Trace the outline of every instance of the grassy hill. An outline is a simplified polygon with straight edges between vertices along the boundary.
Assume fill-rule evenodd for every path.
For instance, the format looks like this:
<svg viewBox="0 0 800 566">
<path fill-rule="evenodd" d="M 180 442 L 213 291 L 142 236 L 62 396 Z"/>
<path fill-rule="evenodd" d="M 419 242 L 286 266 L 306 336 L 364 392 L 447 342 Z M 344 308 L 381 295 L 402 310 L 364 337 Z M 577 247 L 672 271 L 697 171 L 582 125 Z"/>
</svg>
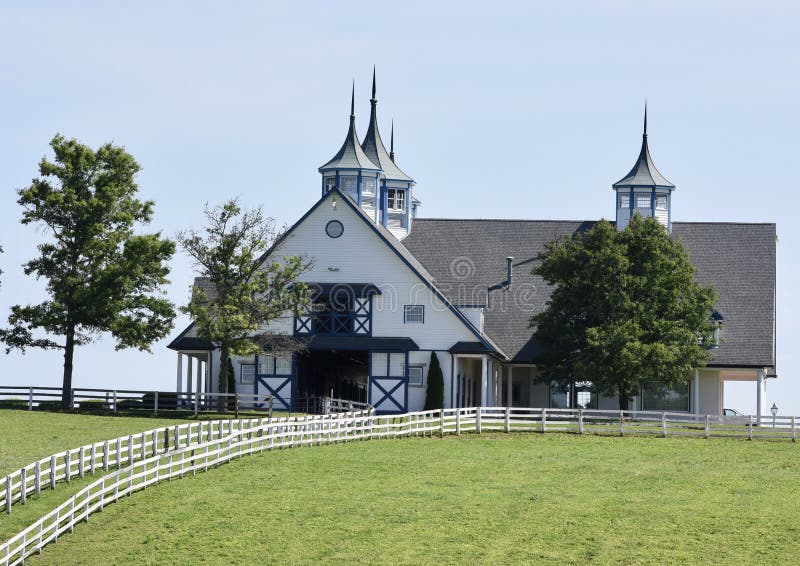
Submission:
<svg viewBox="0 0 800 566">
<path fill-rule="evenodd" d="M 272 452 L 245 458 L 206 473 L 153 487 L 111 506 L 28 561 L 32 564 L 135 563 L 149 564 L 240 563 L 560 563 L 716 563 L 793 562 L 796 557 L 800 519 L 800 461 L 797 444 L 729 440 L 584 437 L 565 435 L 494 435 L 374 441 Z"/>
</svg>

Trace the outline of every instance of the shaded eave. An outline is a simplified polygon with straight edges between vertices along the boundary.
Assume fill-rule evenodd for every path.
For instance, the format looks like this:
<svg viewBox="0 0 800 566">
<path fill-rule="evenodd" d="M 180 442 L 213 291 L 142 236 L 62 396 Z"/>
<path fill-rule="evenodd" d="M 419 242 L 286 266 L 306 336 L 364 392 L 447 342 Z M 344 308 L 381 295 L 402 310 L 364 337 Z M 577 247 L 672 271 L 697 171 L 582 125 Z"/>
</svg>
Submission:
<svg viewBox="0 0 800 566">
<path fill-rule="evenodd" d="M 205 351 L 210 351 L 215 349 L 216 347 L 211 341 L 204 338 L 187 336 L 185 335 L 195 326 L 195 322 L 192 323 L 179 333 L 177 337 L 170 342 L 167 346 L 168 349 L 179 351 L 196 351 L 200 350 Z"/>
</svg>

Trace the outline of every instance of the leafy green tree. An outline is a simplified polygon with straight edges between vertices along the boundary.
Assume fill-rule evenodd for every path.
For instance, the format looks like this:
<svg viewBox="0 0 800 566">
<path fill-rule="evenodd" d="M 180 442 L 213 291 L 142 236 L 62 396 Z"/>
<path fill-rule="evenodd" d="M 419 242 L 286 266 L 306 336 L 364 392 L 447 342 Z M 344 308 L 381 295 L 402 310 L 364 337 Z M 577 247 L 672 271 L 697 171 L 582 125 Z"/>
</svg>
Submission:
<svg viewBox="0 0 800 566">
<path fill-rule="evenodd" d="M 40 176 L 28 187 L 19 190 L 18 202 L 23 208 L 22 223 L 42 226 L 49 239 L 38 246 L 39 255 L 24 265 L 25 273 L 46 280 L 49 299 L 39 304 L 12 307 L 9 319 L 10 328 L 0 331 L 0 338 L 6 343 L 7 351 L 32 347 L 64 350 L 63 392 L 62 406 L 69 408 L 75 346 L 88 343 L 105 331 L 115 337 L 117 349 L 132 348 L 149 351 L 150 344 L 168 333 L 175 315 L 173 306 L 162 294 L 175 244 L 158 233 L 138 235 L 134 233 L 134 226 L 151 222 L 154 202 L 136 200 L 137 187 L 134 178 L 141 167 L 122 147 L 106 144 L 95 150 L 57 134 L 50 143 L 55 155 L 54 163 L 43 158 L 39 165 Z M 33 336 L 38 328 L 45 334 Z"/>
<path fill-rule="evenodd" d="M 444 381 L 442 372 L 438 358 L 435 352 L 431 352 L 430 362 L 428 374 L 425 405 L 423 410 L 432 410 L 443 409 L 444 405 Z"/>
<path fill-rule="evenodd" d="M 289 312 L 296 314 L 304 310 L 310 301 L 310 292 L 306 284 L 296 281 L 312 264 L 301 257 L 284 257 L 281 261 L 267 257 L 267 253 L 279 242 L 281 233 L 271 218 L 265 217 L 261 208 L 243 210 L 234 198 L 217 207 L 206 207 L 207 226 L 201 231 L 192 229 L 178 234 L 178 241 L 183 249 L 194 261 L 198 275 L 209 283 L 209 292 L 199 285 L 194 287 L 190 303 L 181 309 L 195 320 L 198 335 L 215 343 L 221 351 L 221 374 L 218 381 L 220 394 L 229 392 L 229 356 L 252 356 L 267 347 L 275 353 L 284 353 L 303 349 L 304 343 L 288 335 L 277 333 L 258 333 L 259 329 Z"/>
<path fill-rule="evenodd" d="M 700 285 L 695 279 L 695 269 L 680 241 L 674 238 L 654 219 L 644 219 L 637 213 L 626 229 L 619 231 L 609 222 L 601 221 L 588 232 L 551 242 L 538 257 L 539 263 L 533 271 L 555 288 L 545 310 L 531 318 L 543 348 L 537 362 L 541 369 L 541 379 L 562 381 L 591 380 L 600 393 L 619 396 L 620 409 L 627 409 L 630 398 L 636 394 L 640 383 L 657 381 L 672 385 L 687 381 L 691 370 L 705 365 L 710 360 L 710 350 L 703 345 L 711 343 L 715 324 L 712 320 L 713 305 L 717 297 L 713 288 Z"/>
</svg>

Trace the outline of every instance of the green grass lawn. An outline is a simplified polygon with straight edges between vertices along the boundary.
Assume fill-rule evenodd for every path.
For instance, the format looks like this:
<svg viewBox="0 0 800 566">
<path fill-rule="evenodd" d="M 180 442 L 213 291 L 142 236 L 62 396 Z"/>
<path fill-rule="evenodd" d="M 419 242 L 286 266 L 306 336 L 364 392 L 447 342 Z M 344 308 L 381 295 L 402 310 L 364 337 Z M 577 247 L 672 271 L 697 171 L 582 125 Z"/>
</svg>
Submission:
<svg viewBox="0 0 800 566">
<path fill-rule="evenodd" d="M 308 563 L 432 564 L 437 563 L 795 563 L 800 549 L 800 447 L 790 443 L 726 440 L 596 437 L 536 433 L 374 441 L 280 451 L 247 457 L 200 475 L 156 486 L 110 506 L 29 561 L 34 564 L 135 563 L 151 564 Z"/>
</svg>

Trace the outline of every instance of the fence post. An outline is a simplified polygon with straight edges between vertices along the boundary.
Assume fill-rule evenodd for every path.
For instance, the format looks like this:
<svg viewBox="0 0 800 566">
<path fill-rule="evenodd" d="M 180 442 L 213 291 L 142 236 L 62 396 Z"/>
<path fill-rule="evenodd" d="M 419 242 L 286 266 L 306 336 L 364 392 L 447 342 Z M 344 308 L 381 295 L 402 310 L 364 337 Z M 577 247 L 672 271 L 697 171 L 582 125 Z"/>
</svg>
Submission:
<svg viewBox="0 0 800 566">
<path fill-rule="evenodd" d="M 70 482 L 71 470 L 70 452 L 68 451 L 67 451 L 64 458 L 65 462 L 65 480 L 68 484 Z"/>
<path fill-rule="evenodd" d="M 38 495 L 41 491 L 41 465 L 40 461 L 36 461 L 34 467 L 35 492 Z"/>
<path fill-rule="evenodd" d="M 272 419 L 273 413 L 273 396 L 271 395 L 269 396 L 268 405 L 268 418 Z"/>
<path fill-rule="evenodd" d="M 115 390 L 113 390 L 113 411 L 115 415 L 117 412 L 117 391 Z"/>
<path fill-rule="evenodd" d="M 579 416 L 578 425 L 578 431 L 580 435 L 584 434 L 584 416 L 583 409 L 579 409 L 579 413 L 578 418 Z"/>
<path fill-rule="evenodd" d="M 74 402 L 75 396 L 74 389 L 70 389 L 69 403 L 69 407 L 71 411 L 74 411 L 75 407 L 74 406 Z"/>
<path fill-rule="evenodd" d="M 12 481 L 10 475 L 6 477 L 6 484 L 5 488 L 6 494 L 6 512 L 11 514 L 12 498 Z"/>
<path fill-rule="evenodd" d="M 159 396 L 159 392 L 155 390 L 154 395 L 154 416 L 157 416 L 158 412 Z"/>
<path fill-rule="evenodd" d="M 506 433 L 510 433 L 510 407 L 506 407 L 505 409 L 504 422 L 504 429 Z"/>
<path fill-rule="evenodd" d="M 56 474 L 57 474 L 56 470 L 57 462 L 54 454 L 50 459 L 50 486 L 51 490 L 55 490 L 56 480 Z"/>
<path fill-rule="evenodd" d="M 620 421 L 620 432 L 621 436 L 624 436 L 624 414 L 623 410 L 620 410 L 619 423 Z"/>
<path fill-rule="evenodd" d="M 194 414 L 196 418 L 198 416 L 200 400 L 200 392 L 199 388 L 198 388 L 195 393 Z"/>
<path fill-rule="evenodd" d="M 791 416 L 791 434 L 792 442 L 796 442 L 796 427 L 795 416 Z"/>
<path fill-rule="evenodd" d="M 541 415 L 540 432 L 545 434 L 546 430 L 546 408 L 542 408 L 541 411 Z"/>
<path fill-rule="evenodd" d="M 84 477 L 84 453 L 83 448 L 80 448 L 79 450 L 78 465 L 78 469 L 79 477 L 82 478 Z"/>
<path fill-rule="evenodd" d="M 33 404 L 33 386 L 30 386 L 29 389 L 28 410 L 32 412 Z"/>
<path fill-rule="evenodd" d="M 456 411 L 456 434 L 460 436 L 461 432 L 461 410 L 459 407 Z"/>
<path fill-rule="evenodd" d="M 662 435 L 665 439 L 667 436 L 667 425 L 665 412 L 662 412 L 661 417 L 662 433 Z"/>
<path fill-rule="evenodd" d="M 476 410 L 476 430 L 477 434 L 481 434 L 481 423 L 482 407 L 477 407 Z"/>
<path fill-rule="evenodd" d="M 442 409 L 441 408 L 439 417 L 440 437 L 443 437 L 445 432 L 444 425 L 444 409 Z"/>
<path fill-rule="evenodd" d="M 710 430 L 709 429 L 709 416 L 707 413 L 705 416 L 705 438 L 708 439 L 709 437 Z"/>
<path fill-rule="evenodd" d="M 235 418 L 238 419 L 239 417 L 239 399 L 238 392 L 236 392 L 235 394 L 234 392 L 235 408 Z"/>
<path fill-rule="evenodd" d="M 26 485 L 27 479 L 26 468 L 20 468 L 20 498 L 21 504 L 25 504 L 27 496 L 26 491 Z"/>
<path fill-rule="evenodd" d="M 748 440 L 752 440 L 753 436 L 753 426 L 752 419 L 750 419 L 748 423 Z"/>
</svg>

